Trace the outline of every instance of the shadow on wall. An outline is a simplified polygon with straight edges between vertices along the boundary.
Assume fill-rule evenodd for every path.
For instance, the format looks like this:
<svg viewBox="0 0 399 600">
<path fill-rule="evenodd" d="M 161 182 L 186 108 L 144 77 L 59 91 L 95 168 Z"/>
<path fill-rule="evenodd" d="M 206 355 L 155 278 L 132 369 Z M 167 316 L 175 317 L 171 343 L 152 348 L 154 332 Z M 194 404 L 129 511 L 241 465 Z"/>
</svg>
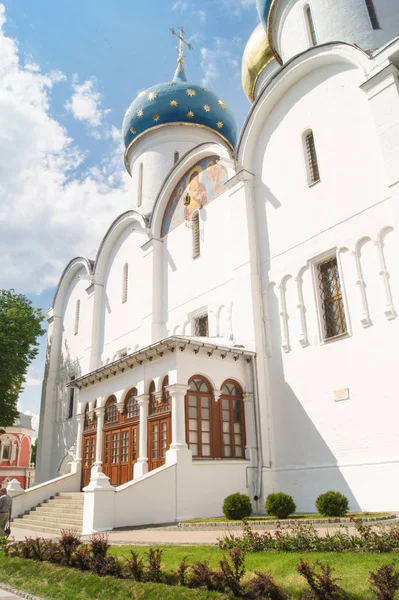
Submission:
<svg viewBox="0 0 399 600">
<path fill-rule="evenodd" d="M 274 296 L 274 303 L 269 295 L 270 330 L 272 357 L 271 362 L 272 433 L 274 476 L 274 489 L 265 489 L 266 495 L 273 491 L 285 491 L 294 497 L 299 512 L 315 512 L 315 499 L 321 494 L 331 489 L 339 491 L 347 496 L 351 511 L 360 511 L 361 507 L 340 470 L 335 456 L 314 423 L 300 400 L 285 378 L 281 345 L 282 341 L 279 317 L 278 299 Z"/>
</svg>

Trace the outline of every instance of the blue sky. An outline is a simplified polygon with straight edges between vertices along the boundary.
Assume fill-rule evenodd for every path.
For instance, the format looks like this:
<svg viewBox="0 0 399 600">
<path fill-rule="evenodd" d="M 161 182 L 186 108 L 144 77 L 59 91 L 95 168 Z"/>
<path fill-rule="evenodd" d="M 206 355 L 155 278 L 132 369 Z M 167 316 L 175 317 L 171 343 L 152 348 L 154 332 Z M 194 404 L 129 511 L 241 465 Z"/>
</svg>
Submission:
<svg viewBox="0 0 399 600">
<path fill-rule="evenodd" d="M 140 90 L 173 77 L 176 64 L 176 42 L 169 28 L 183 26 L 195 49 L 186 56 L 186 72 L 190 80 L 203 83 L 221 96 L 235 114 L 240 128 L 250 106 L 241 89 L 241 61 L 243 50 L 249 36 L 259 21 L 254 0 L 150 0 L 146 2 L 119 0 L 112 2 L 65 0 L 11 0 L 0 3 L 0 283 L 3 288 L 12 287 L 30 297 L 35 305 L 47 310 L 51 305 L 56 283 L 66 263 L 76 255 L 93 257 L 102 236 L 116 216 L 129 208 L 128 178 L 123 167 L 123 153 L 120 129 L 125 111 Z M 39 411 L 45 347 L 43 338 L 39 356 L 30 370 L 25 388 L 20 400 L 23 409 L 37 415 Z"/>
</svg>

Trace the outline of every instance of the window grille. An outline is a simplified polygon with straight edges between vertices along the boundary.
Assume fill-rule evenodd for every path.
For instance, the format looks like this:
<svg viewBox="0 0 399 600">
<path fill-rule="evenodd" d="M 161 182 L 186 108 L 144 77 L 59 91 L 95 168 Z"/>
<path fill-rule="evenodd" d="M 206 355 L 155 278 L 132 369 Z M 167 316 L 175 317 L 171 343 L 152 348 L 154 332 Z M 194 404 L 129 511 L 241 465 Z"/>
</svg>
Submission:
<svg viewBox="0 0 399 600">
<path fill-rule="evenodd" d="M 116 398 L 112 396 L 107 402 L 105 410 L 105 424 L 113 423 L 118 422 L 118 411 L 116 403 Z"/>
<path fill-rule="evenodd" d="M 68 415 L 68 419 L 69 419 L 73 418 L 74 408 L 75 388 L 71 387 L 69 390 L 69 400 Z M 73 375 L 69 381 L 73 381 L 75 378 Z"/>
<path fill-rule="evenodd" d="M 137 204 L 139 208 L 142 204 L 143 181 L 143 163 L 140 163 L 139 170 L 138 189 L 138 199 Z"/>
<path fill-rule="evenodd" d="M 319 169 L 316 151 L 313 132 L 310 131 L 305 134 L 305 140 L 306 158 L 308 174 L 309 185 L 311 185 L 321 180 L 320 179 Z"/>
<path fill-rule="evenodd" d="M 128 419 L 139 418 L 139 407 L 138 403 L 136 399 L 137 393 L 138 393 L 136 388 L 132 388 L 128 393 L 126 397 L 125 404 L 125 417 Z"/>
<path fill-rule="evenodd" d="M 193 258 L 196 258 L 200 256 L 200 226 L 199 213 L 197 210 L 192 217 L 192 236 L 193 254 Z"/>
<path fill-rule="evenodd" d="M 208 315 L 203 315 L 195 319 L 195 328 L 194 335 L 198 337 L 208 337 L 209 335 L 208 319 Z"/>
<path fill-rule="evenodd" d="M 365 0 L 370 20 L 373 30 L 380 29 L 380 27 L 373 3 L 373 0 Z"/>
<path fill-rule="evenodd" d="M 79 328 L 80 308 L 80 300 L 77 300 L 76 304 L 75 315 L 75 322 L 74 333 L 75 335 L 78 334 Z"/>
<path fill-rule="evenodd" d="M 132 460 L 135 461 L 137 460 L 138 456 L 137 452 L 138 448 L 137 441 L 137 428 L 133 428 L 132 433 Z"/>
<path fill-rule="evenodd" d="M 122 299 L 122 303 L 126 303 L 128 296 L 128 263 L 125 263 L 123 269 L 123 286 Z"/>
<path fill-rule="evenodd" d="M 347 331 L 344 306 L 341 287 L 340 276 L 336 257 L 334 257 L 318 265 L 318 274 L 321 297 L 325 340 L 344 333 Z"/>
<path fill-rule="evenodd" d="M 178 162 L 179 158 L 179 152 L 175 151 L 177 152 L 174 152 L 174 163 L 176 164 Z"/>
<path fill-rule="evenodd" d="M 308 4 L 305 8 L 305 14 L 306 18 L 309 37 L 311 42 L 312 46 L 316 46 L 317 44 L 317 39 L 314 22 L 312 13 L 311 9 L 309 5 Z"/>
</svg>

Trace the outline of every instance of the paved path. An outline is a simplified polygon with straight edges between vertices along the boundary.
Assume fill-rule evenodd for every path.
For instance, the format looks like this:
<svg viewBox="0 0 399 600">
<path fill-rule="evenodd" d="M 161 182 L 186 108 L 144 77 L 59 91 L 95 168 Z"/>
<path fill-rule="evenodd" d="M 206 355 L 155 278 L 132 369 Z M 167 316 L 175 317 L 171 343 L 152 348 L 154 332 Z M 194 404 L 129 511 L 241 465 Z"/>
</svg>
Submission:
<svg viewBox="0 0 399 600">
<path fill-rule="evenodd" d="M 25 598 L 31 600 L 41 600 L 41 599 L 24 592 L 19 591 L 2 584 L 0 584 L 0 600 L 21 600 L 21 598 Z"/>
</svg>

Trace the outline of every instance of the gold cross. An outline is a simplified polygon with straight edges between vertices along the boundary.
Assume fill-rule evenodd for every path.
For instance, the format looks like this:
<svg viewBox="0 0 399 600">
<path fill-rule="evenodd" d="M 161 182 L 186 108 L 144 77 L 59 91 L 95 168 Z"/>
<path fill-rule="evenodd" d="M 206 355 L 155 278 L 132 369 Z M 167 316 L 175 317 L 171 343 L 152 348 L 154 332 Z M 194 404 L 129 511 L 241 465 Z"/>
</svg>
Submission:
<svg viewBox="0 0 399 600">
<path fill-rule="evenodd" d="M 178 61 L 179 65 L 184 63 L 184 43 L 190 49 L 188 50 L 193 50 L 193 46 L 188 42 L 184 39 L 184 31 L 182 27 L 179 28 L 179 33 L 176 32 L 174 28 L 171 28 L 171 33 L 179 39 L 179 45 L 177 48 L 179 54 Z"/>
</svg>

